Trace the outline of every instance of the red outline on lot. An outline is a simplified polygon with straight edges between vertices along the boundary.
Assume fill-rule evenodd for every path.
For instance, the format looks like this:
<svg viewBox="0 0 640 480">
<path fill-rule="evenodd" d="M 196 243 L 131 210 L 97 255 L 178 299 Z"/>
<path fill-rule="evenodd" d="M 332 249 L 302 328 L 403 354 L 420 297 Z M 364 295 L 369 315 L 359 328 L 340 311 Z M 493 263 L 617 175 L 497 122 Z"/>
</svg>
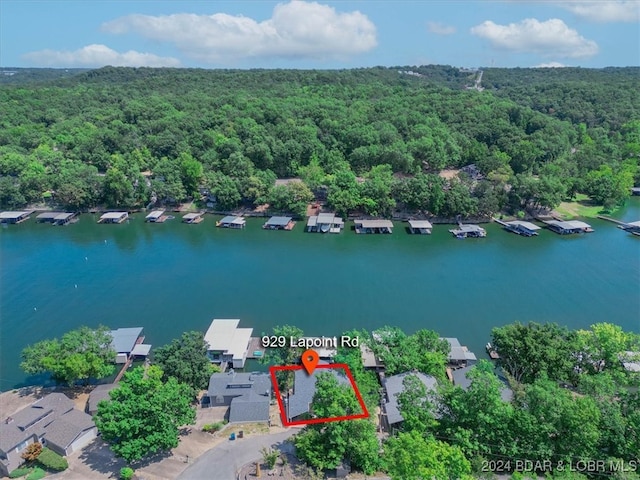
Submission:
<svg viewBox="0 0 640 480">
<path fill-rule="evenodd" d="M 363 413 L 359 414 L 336 417 L 308 419 L 309 420 L 287 421 L 282 397 L 280 393 L 276 378 L 276 371 L 289 371 L 302 370 L 303 366 L 299 365 L 279 366 L 271 366 L 269 369 L 275 394 L 278 402 L 283 426 L 287 427 L 331 422 L 336 421 L 350 420 L 368 418 L 369 414 L 365 404 L 349 368 L 347 364 L 335 363 L 337 364 L 321 364 L 316 366 L 316 369 L 343 369 L 349 379 Z"/>
</svg>

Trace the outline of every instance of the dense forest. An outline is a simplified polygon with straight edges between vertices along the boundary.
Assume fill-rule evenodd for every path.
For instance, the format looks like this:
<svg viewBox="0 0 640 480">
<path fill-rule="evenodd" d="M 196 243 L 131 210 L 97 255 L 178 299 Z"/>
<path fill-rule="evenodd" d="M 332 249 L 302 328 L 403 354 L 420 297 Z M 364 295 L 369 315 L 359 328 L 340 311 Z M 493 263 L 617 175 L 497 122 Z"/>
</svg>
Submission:
<svg viewBox="0 0 640 480">
<path fill-rule="evenodd" d="M 0 78 L 0 205 L 7 209 L 47 202 L 78 211 L 99 206 L 132 210 L 154 204 L 174 205 L 190 200 L 213 206 L 218 211 L 269 203 L 271 210 L 303 215 L 307 203 L 319 195 L 339 213 L 390 216 L 398 212 L 418 212 L 439 217 L 483 217 L 502 211 L 520 215 L 553 207 L 581 192 L 608 209 L 625 202 L 633 185 L 640 183 L 640 68 L 580 69 L 484 69 L 480 90 L 472 88 L 480 72 L 443 66 L 423 66 L 322 71 L 160 69 L 107 67 L 96 70 L 15 69 Z M 302 181 L 275 186 L 276 178 L 300 177 Z M 445 168 L 458 171 L 457 175 L 440 175 Z"/>
</svg>

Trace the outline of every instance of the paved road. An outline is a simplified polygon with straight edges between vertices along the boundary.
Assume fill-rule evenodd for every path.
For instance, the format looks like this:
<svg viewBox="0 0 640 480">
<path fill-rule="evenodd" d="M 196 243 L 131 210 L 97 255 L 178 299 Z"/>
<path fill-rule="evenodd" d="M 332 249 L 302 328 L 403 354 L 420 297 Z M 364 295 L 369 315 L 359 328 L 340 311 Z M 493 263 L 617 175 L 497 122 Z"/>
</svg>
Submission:
<svg viewBox="0 0 640 480">
<path fill-rule="evenodd" d="M 290 429 L 281 433 L 270 435 L 263 435 L 229 441 L 211 449 L 202 455 L 177 478 L 181 480 L 235 480 L 237 470 L 247 463 L 258 460 L 262 458 L 260 451 L 263 447 L 276 446 L 296 433 L 298 429 Z"/>
</svg>

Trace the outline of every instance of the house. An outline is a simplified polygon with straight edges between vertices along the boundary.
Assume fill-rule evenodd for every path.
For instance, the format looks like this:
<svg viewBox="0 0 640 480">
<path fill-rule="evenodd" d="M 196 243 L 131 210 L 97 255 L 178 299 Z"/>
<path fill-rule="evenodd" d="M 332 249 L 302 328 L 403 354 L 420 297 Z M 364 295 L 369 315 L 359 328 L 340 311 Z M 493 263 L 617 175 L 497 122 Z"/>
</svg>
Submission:
<svg viewBox="0 0 640 480">
<path fill-rule="evenodd" d="M 432 225 L 429 221 L 425 220 L 409 220 L 409 229 L 412 234 L 431 234 L 432 230 Z"/>
<path fill-rule="evenodd" d="M 60 212 L 46 212 L 39 214 L 36 218 L 37 222 L 43 223 L 47 222 L 56 225 L 66 225 L 77 219 L 76 217 L 76 213 Z"/>
<path fill-rule="evenodd" d="M 320 213 L 317 215 L 313 215 L 308 218 L 307 227 L 307 232 L 332 233 L 340 233 L 344 227 L 344 222 L 342 218 L 336 217 L 334 213 Z"/>
<path fill-rule="evenodd" d="M 390 220 L 375 219 L 373 220 L 368 220 L 355 220 L 355 230 L 357 234 L 392 234 L 393 224 Z"/>
<path fill-rule="evenodd" d="M 97 430 L 91 416 L 74 408 L 74 403 L 62 393 L 51 393 L 0 422 L 0 473 L 6 475 L 20 466 L 24 461 L 20 456 L 27 446 L 35 442 L 39 442 L 59 454 L 65 456 L 81 449 L 96 437 Z"/>
<path fill-rule="evenodd" d="M 231 370 L 226 373 L 213 373 L 210 379 L 207 395 L 210 400 L 210 406 L 228 406 L 227 418 L 230 423 L 255 422 L 268 422 L 270 418 L 269 411 L 272 387 L 270 375 L 266 373 L 237 373 Z"/>
<path fill-rule="evenodd" d="M 164 215 L 165 212 L 162 210 L 157 210 L 150 213 L 145 217 L 145 221 L 151 223 L 162 223 L 167 220 L 168 216 Z"/>
<path fill-rule="evenodd" d="M 519 220 L 514 220 L 516 221 L 503 222 L 504 228 L 507 230 L 520 235 L 528 237 L 538 235 L 537 230 L 540 230 L 540 227 L 530 222 L 523 221 Z"/>
<path fill-rule="evenodd" d="M 92 416 L 96 414 L 98 407 L 99 403 L 104 400 L 110 400 L 110 396 L 109 392 L 114 389 L 118 387 L 118 383 L 111 383 L 105 384 L 98 385 L 93 389 L 89 395 L 86 406 L 86 413 Z"/>
<path fill-rule="evenodd" d="M 240 319 L 214 319 L 205 334 L 204 339 L 208 346 L 207 354 L 212 363 L 219 365 L 224 371 L 227 366 L 231 366 L 235 369 L 244 367 L 251 341 L 252 328 L 238 328 Z"/>
<path fill-rule="evenodd" d="M 246 221 L 243 217 L 239 216 L 226 216 L 216 223 L 216 226 L 222 228 L 243 229 L 246 225 Z"/>
<path fill-rule="evenodd" d="M 21 223 L 29 218 L 31 212 L 25 211 L 5 211 L 0 213 L 0 223 L 15 224 Z"/>
<path fill-rule="evenodd" d="M 204 219 L 203 214 L 201 213 L 189 213 L 185 215 L 182 218 L 183 223 L 192 224 L 196 224 L 201 223 Z"/>
<path fill-rule="evenodd" d="M 454 385 L 461 387 L 464 391 L 468 390 L 471 385 L 471 381 L 468 376 L 468 373 L 474 369 L 476 365 L 471 365 L 459 369 L 453 370 L 452 375 Z M 513 392 L 509 386 L 507 379 L 503 375 L 498 375 L 498 379 L 502 382 L 503 386 L 501 390 L 501 399 L 506 402 L 510 402 L 513 398 Z"/>
<path fill-rule="evenodd" d="M 310 376 L 305 370 L 294 370 L 294 383 L 293 392 L 289 394 L 285 400 L 285 405 L 287 417 L 290 421 L 294 421 L 305 415 L 309 414 L 312 401 L 316 391 L 317 374 L 325 372 L 335 377 L 339 384 L 351 386 L 350 380 L 336 369 L 320 369 L 316 368 Z M 326 362 L 319 362 L 319 364 L 326 364 Z"/>
<path fill-rule="evenodd" d="M 544 222 L 548 228 L 556 233 L 564 235 L 565 234 L 571 234 L 590 233 L 594 231 L 589 224 L 581 221 L 569 221 L 549 220 Z"/>
<path fill-rule="evenodd" d="M 477 363 L 477 359 L 474 353 L 468 350 L 467 346 L 462 346 L 457 338 L 443 338 L 450 344 L 450 350 L 448 358 L 448 363 L 453 366 L 469 366 Z"/>
<path fill-rule="evenodd" d="M 128 212 L 107 212 L 102 215 L 98 221 L 98 223 L 106 223 L 119 224 L 123 222 L 128 219 Z"/>
<path fill-rule="evenodd" d="M 273 216 L 263 225 L 263 229 L 276 230 L 292 230 L 295 224 L 291 217 Z"/>
<path fill-rule="evenodd" d="M 145 356 L 147 355 L 152 345 L 143 344 L 144 338 L 143 333 L 143 327 L 134 327 L 130 328 L 120 328 L 110 331 L 110 335 L 112 336 L 112 345 L 116 353 L 116 363 L 126 363 L 130 355 L 137 356 Z"/>
<path fill-rule="evenodd" d="M 418 378 L 424 385 L 428 393 L 435 392 L 437 386 L 437 382 L 435 378 L 419 372 L 406 372 L 404 373 L 391 376 L 385 378 L 383 383 L 385 394 L 383 424 L 386 429 L 397 428 L 404 420 L 399 410 L 398 395 L 404 391 L 404 381 L 406 377 L 412 375 Z"/>
<path fill-rule="evenodd" d="M 477 225 L 467 224 L 459 224 L 458 228 L 449 230 L 456 238 L 479 238 L 486 237 L 486 230 L 481 227 Z"/>
</svg>

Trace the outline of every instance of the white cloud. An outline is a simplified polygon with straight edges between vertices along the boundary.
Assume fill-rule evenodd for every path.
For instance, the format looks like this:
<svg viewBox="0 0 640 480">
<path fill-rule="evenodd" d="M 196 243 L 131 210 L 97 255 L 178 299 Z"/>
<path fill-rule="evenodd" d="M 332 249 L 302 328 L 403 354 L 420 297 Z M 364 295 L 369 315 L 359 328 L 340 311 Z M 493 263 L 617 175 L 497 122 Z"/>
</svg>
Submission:
<svg viewBox="0 0 640 480">
<path fill-rule="evenodd" d="M 544 63 L 535 66 L 532 68 L 562 68 L 567 66 L 559 62 L 553 61 L 552 62 Z"/>
<path fill-rule="evenodd" d="M 438 22 L 432 22 L 430 20 L 427 24 L 427 28 L 429 32 L 439 35 L 450 35 L 455 33 L 456 29 L 455 27 Z"/>
<path fill-rule="evenodd" d="M 143 66 L 152 67 L 176 67 L 180 65 L 180 61 L 172 57 L 162 57 L 148 53 L 143 53 L 131 50 L 123 53 L 118 52 L 104 45 L 98 44 L 92 44 L 74 51 L 66 51 L 44 50 L 27 53 L 23 55 L 24 59 L 34 64 L 41 66 L 82 67 L 100 67 L 105 65 L 139 67 Z"/>
<path fill-rule="evenodd" d="M 561 19 L 552 19 L 542 22 L 536 19 L 530 18 L 517 23 L 512 23 L 508 25 L 499 25 L 491 21 L 486 21 L 481 24 L 471 28 L 471 33 L 475 35 L 488 40 L 494 47 L 519 53 L 532 53 L 547 56 L 552 56 L 564 58 L 574 58 L 589 57 L 598 53 L 598 45 L 594 41 L 586 39 L 575 30 L 570 28 Z"/>
<path fill-rule="evenodd" d="M 361 12 L 339 13 L 332 7 L 314 2 L 294 0 L 285 4 L 277 4 L 270 19 L 260 22 L 248 17 L 217 13 L 212 15 L 178 14 L 160 16 L 140 15 L 128 15 L 103 24 L 103 30 L 116 34 L 135 32 L 146 38 L 174 44 L 189 57 L 210 63 L 250 57 L 282 57 L 287 58 L 304 57 L 321 59 L 330 58 L 343 58 L 368 51 L 376 46 L 376 26 Z"/>
<path fill-rule="evenodd" d="M 559 1 L 559 5 L 565 8 L 580 17 L 590 21 L 603 23 L 614 22 L 636 22 L 640 21 L 640 1 L 636 0 L 603 0 L 595 1 L 573 0 Z"/>
</svg>

